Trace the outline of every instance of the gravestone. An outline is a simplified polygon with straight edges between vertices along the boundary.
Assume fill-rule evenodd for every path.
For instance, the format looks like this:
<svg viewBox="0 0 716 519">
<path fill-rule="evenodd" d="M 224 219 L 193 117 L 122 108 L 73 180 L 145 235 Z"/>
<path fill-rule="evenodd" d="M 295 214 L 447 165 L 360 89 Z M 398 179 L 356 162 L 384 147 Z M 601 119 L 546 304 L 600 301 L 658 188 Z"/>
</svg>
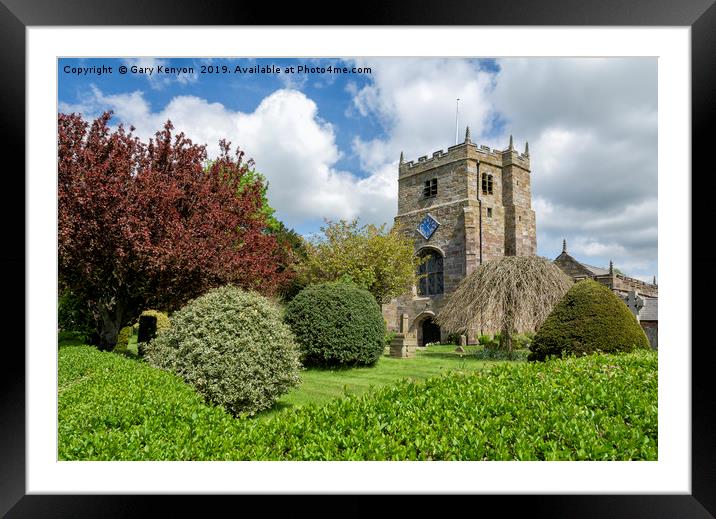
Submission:
<svg viewBox="0 0 716 519">
<path fill-rule="evenodd" d="M 639 313 L 644 304 L 643 298 L 639 297 L 638 293 L 633 290 L 631 290 L 625 298 L 625 302 L 627 306 L 637 319 L 639 322 Z"/>
</svg>

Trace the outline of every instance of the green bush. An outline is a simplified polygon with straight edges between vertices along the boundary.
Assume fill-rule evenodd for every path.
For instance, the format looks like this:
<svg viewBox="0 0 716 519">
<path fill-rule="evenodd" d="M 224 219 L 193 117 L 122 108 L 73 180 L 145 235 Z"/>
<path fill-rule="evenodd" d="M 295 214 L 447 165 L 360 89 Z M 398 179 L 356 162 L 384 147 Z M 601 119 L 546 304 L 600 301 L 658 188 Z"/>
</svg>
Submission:
<svg viewBox="0 0 716 519">
<path fill-rule="evenodd" d="M 534 339 L 535 334 L 530 332 L 523 333 L 512 335 L 513 345 L 513 349 L 527 349 L 530 345 Z"/>
<path fill-rule="evenodd" d="M 138 320 L 137 326 L 138 342 L 147 342 L 152 339 L 158 334 L 171 326 L 170 320 L 168 316 L 165 312 L 150 309 L 143 311 Z"/>
<path fill-rule="evenodd" d="M 302 290 L 286 307 L 285 319 L 295 334 L 300 345 L 304 365 L 372 365 L 384 352 L 386 327 L 379 307 L 371 293 L 350 283 L 335 282 L 311 285 Z"/>
<path fill-rule="evenodd" d="M 130 338 L 133 334 L 133 329 L 130 325 L 122 328 L 118 334 L 117 341 L 115 346 L 114 351 L 120 353 L 126 353 L 128 344 Z"/>
<path fill-rule="evenodd" d="M 446 343 L 448 344 L 455 345 L 459 345 L 461 333 L 451 333 L 447 335 Z"/>
<path fill-rule="evenodd" d="M 68 460 L 657 460 L 658 448 L 658 353 L 649 350 L 617 355 L 598 355 L 536 363 L 505 364 L 473 375 L 452 374 L 418 383 L 402 382 L 394 387 L 384 387 L 367 394 L 340 399 L 320 407 L 310 406 L 282 412 L 268 421 L 236 420 L 218 407 L 204 405 L 200 396 L 174 375 L 154 369 L 147 364 L 85 346 L 72 346 L 59 349 L 58 398 L 58 458 Z"/>
<path fill-rule="evenodd" d="M 243 413 L 251 415 L 272 406 L 278 397 L 299 384 L 299 353 L 290 330 L 281 320 L 280 310 L 266 298 L 254 292 L 246 292 L 231 285 L 211 290 L 172 315 L 172 325 L 145 346 L 145 357 L 150 364 L 177 374 L 190 384 L 210 402 L 222 406 L 235 415 Z"/>
<path fill-rule="evenodd" d="M 385 346 L 390 346 L 392 341 L 395 337 L 396 336 L 396 332 L 392 332 L 390 331 L 385 333 Z"/>
<path fill-rule="evenodd" d="M 649 348 L 648 339 L 635 317 L 624 303 L 607 287 L 591 280 L 584 280 L 575 284 L 555 307 L 539 330 L 530 346 L 529 360 L 544 360 L 549 356 L 574 355 L 581 355 L 595 352 L 616 353 Z"/>
<path fill-rule="evenodd" d="M 478 343 L 486 349 L 499 349 L 500 343 L 500 333 L 496 333 L 492 336 L 488 335 L 481 335 L 478 340 Z"/>
<path fill-rule="evenodd" d="M 76 332 L 88 336 L 92 335 L 95 331 L 95 322 L 86 304 L 69 290 L 63 290 L 58 299 L 58 327 L 61 331 L 70 332 Z"/>
</svg>

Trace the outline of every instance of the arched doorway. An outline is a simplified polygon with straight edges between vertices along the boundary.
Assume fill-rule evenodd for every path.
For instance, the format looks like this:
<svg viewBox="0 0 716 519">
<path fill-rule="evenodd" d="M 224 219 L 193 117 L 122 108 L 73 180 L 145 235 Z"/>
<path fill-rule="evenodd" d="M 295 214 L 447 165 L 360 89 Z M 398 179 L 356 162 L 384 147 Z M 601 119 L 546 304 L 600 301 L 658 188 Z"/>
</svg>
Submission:
<svg viewBox="0 0 716 519">
<path fill-rule="evenodd" d="M 439 343 L 441 339 L 441 333 L 440 328 L 434 321 L 432 317 L 428 317 L 422 321 L 421 326 L 421 340 L 419 346 L 424 346 L 430 343 Z"/>
</svg>

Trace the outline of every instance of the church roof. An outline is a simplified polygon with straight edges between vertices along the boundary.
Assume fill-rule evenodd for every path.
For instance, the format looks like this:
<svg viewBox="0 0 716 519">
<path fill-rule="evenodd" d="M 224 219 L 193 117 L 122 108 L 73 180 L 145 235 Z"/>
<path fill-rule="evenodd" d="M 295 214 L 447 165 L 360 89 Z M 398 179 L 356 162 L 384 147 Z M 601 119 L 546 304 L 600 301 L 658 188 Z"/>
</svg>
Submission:
<svg viewBox="0 0 716 519">
<path fill-rule="evenodd" d="M 583 263 L 579 262 L 577 262 L 588 270 L 594 275 L 605 275 L 609 274 L 609 270 L 603 268 L 597 267 Z"/>
</svg>

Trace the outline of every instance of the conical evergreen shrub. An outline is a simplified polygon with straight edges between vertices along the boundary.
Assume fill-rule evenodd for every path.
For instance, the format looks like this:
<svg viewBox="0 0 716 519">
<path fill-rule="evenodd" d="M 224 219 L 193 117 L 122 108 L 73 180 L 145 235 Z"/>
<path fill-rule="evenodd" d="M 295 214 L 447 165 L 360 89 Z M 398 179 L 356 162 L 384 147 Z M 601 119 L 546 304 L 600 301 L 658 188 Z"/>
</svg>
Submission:
<svg viewBox="0 0 716 519">
<path fill-rule="evenodd" d="M 583 280 L 575 284 L 557 304 L 539 329 L 530 347 L 531 352 L 527 360 L 544 360 L 549 356 L 560 356 L 564 353 L 580 355 L 598 352 L 613 353 L 630 351 L 649 348 L 648 339 L 635 317 L 624 303 L 607 287 L 591 280 Z"/>
</svg>

